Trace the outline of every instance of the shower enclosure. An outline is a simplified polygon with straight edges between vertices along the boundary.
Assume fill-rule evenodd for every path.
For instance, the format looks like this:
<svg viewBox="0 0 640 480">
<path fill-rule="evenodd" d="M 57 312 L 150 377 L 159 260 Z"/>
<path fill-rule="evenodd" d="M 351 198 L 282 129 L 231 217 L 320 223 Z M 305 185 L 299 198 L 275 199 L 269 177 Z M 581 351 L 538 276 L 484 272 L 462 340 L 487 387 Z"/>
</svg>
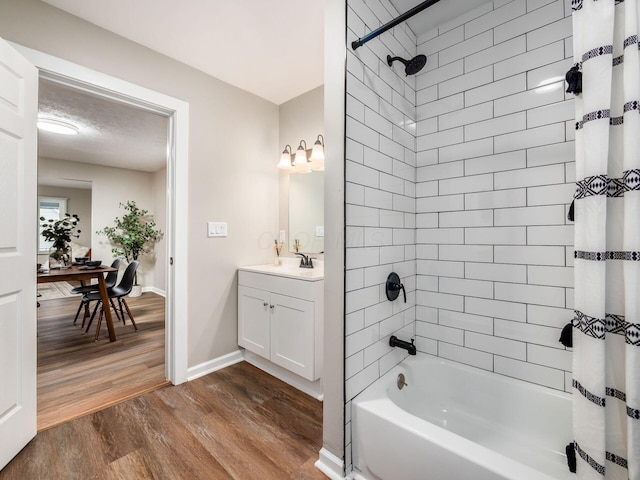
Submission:
<svg viewBox="0 0 640 480">
<path fill-rule="evenodd" d="M 405 358 L 407 351 L 389 347 L 389 337 L 414 338 L 419 355 L 430 354 L 561 391 L 571 392 L 571 351 L 559 344 L 560 331 L 573 318 L 573 225 L 566 217 L 575 189 L 573 95 L 564 93 L 564 73 L 572 66 L 571 5 L 561 0 L 497 0 L 486 2 L 460 16 L 416 33 L 403 23 L 356 49 L 347 48 L 345 195 L 346 239 L 345 318 L 345 462 L 348 474 L 351 467 L 351 400 Z M 347 0 L 347 45 L 361 38 L 401 14 L 389 0 Z M 399 274 L 407 294 L 407 303 L 387 301 L 384 289 L 386 278 L 393 271 Z M 388 65 L 388 56 L 411 59 L 424 54 L 428 60 L 422 70 L 408 75 L 401 64 Z M 413 22 L 429 22 L 429 9 L 415 16 Z"/>
</svg>

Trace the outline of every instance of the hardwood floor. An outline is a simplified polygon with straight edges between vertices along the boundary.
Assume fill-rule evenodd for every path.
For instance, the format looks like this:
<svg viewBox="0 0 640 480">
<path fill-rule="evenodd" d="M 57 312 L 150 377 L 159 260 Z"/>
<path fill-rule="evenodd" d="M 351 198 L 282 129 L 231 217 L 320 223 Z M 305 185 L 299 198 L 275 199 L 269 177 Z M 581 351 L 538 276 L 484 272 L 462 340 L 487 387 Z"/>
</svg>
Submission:
<svg viewBox="0 0 640 480">
<path fill-rule="evenodd" d="M 263 480 L 273 479 L 326 480 L 325 476 L 314 467 L 322 442 L 322 403 L 248 364 L 243 362 L 179 386 L 168 386 L 42 432 L 0 473 L 0 480 L 47 479 L 125 479 L 210 480 L 214 479 Z"/>
<path fill-rule="evenodd" d="M 101 336 L 97 342 L 93 342 L 97 317 L 87 334 L 81 327 L 81 316 L 75 326 L 73 319 L 79 303 L 79 296 L 42 301 L 38 311 L 38 368 L 37 372 L 38 430 L 40 431 L 165 385 L 164 346 L 165 298 L 148 292 L 139 297 L 127 300 L 139 330 L 134 330 L 130 320 L 124 325 L 114 317 L 117 338 L 116 342 L 109 342 L 104 320 L 101 330 Z"/>
</svg>

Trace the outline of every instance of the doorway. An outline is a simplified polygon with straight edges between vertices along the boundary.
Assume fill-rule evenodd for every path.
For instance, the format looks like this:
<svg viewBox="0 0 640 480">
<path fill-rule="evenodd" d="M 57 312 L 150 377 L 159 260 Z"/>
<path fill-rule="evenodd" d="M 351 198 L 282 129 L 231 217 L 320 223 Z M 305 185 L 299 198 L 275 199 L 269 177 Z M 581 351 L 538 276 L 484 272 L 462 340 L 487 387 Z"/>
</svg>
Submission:
<svg viewBox="0 0 640 480">
<path fill-rule="evenodd" d="M 167 287 L 165 345 L 165 379 L 174 384 L 180 384 L 187 380 L 187 334 L 188 330 L 187 317 L 187 210 L 188 124 L 189 106 L 186 102 L 121 80 L 16 44 L 11 45 L 40 69 L 40 77 L 146 110 L 167 117 L 169 122 L 169 132 L 167 140 L 166 211 L 167 222 L 166 229 L 166 283 Z"/>
<path fill-rule="evenodd" d="M 165 374 L 166 250 L 166 186 L 168 117 L 67 85 L 59 80 L 40 78 L 38 121 L 67 122 L 76 134 L 66 135 L 38 128 L 38 189 L 40 216 L 56 220 L 65 214 L 75 215 L 79 220 L 70 242 L 74 258 L 88 255 L 108 266 L 118 254 L 111 252 L 113 246 L 101 231 L 127 212 L 121 207 L 132 202 L 146 212 L 145 220 L 152 221 L 164 236 L 156 242 L 146 244 L 151 251 L 140 254 L 137 278 L 143 289 L 141 296 L 125 299 L 129 310 L 120 309 L 120 320 L 114 324 L 118 341 L 111 343 L 104 334 L 94 343 L 93 334 L 100 331 L 100 322 L 92 320 L 97 311 L 92 307 L 93 316 L 86 320 L 79 294 L 73 294 L 73 286 L 65 282 L 38 284 L 39 301 L 37 331 L 37 426 L 41 431 L 168 384 Z M 49 246 L 42 236 L 39 242 L 38 263 L 47 266 Z M 127 265 L 126 259 L 119 268 L 119 282 Z"/>
</svg>

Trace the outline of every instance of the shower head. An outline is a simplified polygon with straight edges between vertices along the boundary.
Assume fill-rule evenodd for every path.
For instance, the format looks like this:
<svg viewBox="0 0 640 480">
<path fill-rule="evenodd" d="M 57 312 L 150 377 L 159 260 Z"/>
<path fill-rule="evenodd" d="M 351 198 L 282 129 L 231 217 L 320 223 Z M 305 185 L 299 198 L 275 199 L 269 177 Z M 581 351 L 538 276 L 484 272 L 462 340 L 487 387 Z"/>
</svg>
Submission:
<svg viewBox="0 0 640 480">
<path fill-rule="evenodd" d="M 405 65 L 405 73 L 407 76 L 416 74 L 425 66 L 427 61 L 427 56 L 420 54 L 410 60 L 406 60 L 400 57 L 391 57 L 389 54 L 387 57 L 387 62 L 390 67 L 395 60 L 399 61 Z"/>
</svg>

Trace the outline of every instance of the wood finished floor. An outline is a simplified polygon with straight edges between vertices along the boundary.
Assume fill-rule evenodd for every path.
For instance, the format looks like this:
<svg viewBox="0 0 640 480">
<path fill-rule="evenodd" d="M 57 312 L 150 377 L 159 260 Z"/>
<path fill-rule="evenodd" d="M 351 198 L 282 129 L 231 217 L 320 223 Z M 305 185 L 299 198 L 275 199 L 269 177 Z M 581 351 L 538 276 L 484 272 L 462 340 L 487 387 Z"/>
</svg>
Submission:
<svg viewBox="0 0 640 480">
<path fill-rule="evenodd" d="M 308 480 L 327 480 L 314 466 L 322 443 L 322 403 L 314 399 L 249 364 L 242 362 L 179 386 L 168 386 L 39 433 L 12 462 L 0 472 L 0 480 L 49 479 L 119 479 L 213 480 L 222 479 L 253 480 L 285 479 Z"/>
<path fill-rule="evenodd" d="M 88 333 L 81 329 L 81 317 L 75 326 L 72 321 L 79 303 L 79 296 L 42 301 L 38 311 L 38 363 L 37 374 L 38 430 L 40 431 L 103 408 L 167 384 L 165 376 L 164 349 L 165 298 L 148 292 L 139 297 L 127 300 L 139 328 L 136 332 L 127 316 L 126 326 L 114 319 L 117 338 L 116 342 L 109 342 L 104 320 L 101 329 L 101 336 L 97 342 L 93 342 L 97 317 Z"/>
</svg>

